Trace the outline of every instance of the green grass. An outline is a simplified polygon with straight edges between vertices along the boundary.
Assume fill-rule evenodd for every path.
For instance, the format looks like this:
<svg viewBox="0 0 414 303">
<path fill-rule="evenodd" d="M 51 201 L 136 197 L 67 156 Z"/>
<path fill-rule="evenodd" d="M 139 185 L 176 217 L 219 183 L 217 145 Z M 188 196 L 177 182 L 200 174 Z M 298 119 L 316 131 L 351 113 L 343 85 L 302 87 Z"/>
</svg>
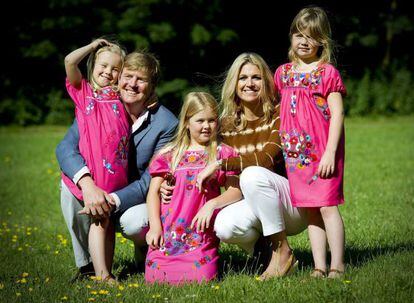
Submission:
<svg viewBox="0 0 414 303">
<path fill-rule="evenodd" d="M 221 246 L 224 275 L 222 279 L 205 285 L 188 285 L 180 288 L 164 286 L 148 286 L 144 284 L 143 276 L 130 270 L 133 257 L 133 249 L 130 242 L 118 237 L 117 242 L 114 272 L 122 277 L 120 288 L 101 287 L 90 281 L 72 284 L 68 282 L 75 271 L 70 240 L 59 206 L 59 173 L 53 150 L 63 136 L 65 127 L 0 128 L 0 263 L 0 302 L 117 302 L 257 302 L 299 302 L 410 302 L 414 296 L 414 226 L 412 219 L 414 212 L 414 117 L 347 119 L 346 124 L 346 142 L 345 203 L 341 208 L 346 230 L 346 251 L 347 273 L 343 279 L 333 281 L 310 279 L 309 275 L 312 265 L 310 248 L 306 232 L 289 239 L 301 263 L 300 270 L 291 277 L 265 282 L 256 281 L 246 261 L 246 256 L 234 246 Z"/>
</svg>

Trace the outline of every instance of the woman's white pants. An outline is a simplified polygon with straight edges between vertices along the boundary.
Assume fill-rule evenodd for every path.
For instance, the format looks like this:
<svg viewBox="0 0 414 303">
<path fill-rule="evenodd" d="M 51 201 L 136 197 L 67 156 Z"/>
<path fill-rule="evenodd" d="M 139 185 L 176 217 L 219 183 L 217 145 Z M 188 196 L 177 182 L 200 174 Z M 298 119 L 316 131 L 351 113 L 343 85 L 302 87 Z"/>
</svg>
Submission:
<svg viewBox="0 0 414 303">
<path fill-rule="evenodd" d="M 306 214 L 304 210 L 293 207 L 291 203 L 288 180 L 284 177 L 277 174 L 265 168 L 256 166 L 245 168 L 240 176 L 240 185 L 244 198 L 243 200 L 232 204 L 222 209 L 217 215 L 214 228 L 218 237 L 224 242 L 238 245 L 249 253 L 253 253 L 254 245 L 262 232 L 265 237 L 285 230 L 288 236 L 297 234 L 303 231 L 307 226 Z"/>
</svg>

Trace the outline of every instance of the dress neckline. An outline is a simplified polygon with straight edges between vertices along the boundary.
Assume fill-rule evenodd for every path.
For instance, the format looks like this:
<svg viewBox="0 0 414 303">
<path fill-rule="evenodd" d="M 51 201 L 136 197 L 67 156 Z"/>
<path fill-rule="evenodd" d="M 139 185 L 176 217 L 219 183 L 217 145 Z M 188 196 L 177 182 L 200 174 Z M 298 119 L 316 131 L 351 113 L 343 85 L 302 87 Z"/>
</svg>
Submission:
<svg viewBox="0 0 414 303">
<path fill-rule="evenodd" d="M 297 69 L 297 65 L 293 63 L 292 64 L 292 68 L 293 72 L 303 74 L 310 74 L 314 73 L 320 69 L 323 65 L 323 63 L 319 62 L 316 66 L 309 71 L 300 71 Z"/>
</svg>

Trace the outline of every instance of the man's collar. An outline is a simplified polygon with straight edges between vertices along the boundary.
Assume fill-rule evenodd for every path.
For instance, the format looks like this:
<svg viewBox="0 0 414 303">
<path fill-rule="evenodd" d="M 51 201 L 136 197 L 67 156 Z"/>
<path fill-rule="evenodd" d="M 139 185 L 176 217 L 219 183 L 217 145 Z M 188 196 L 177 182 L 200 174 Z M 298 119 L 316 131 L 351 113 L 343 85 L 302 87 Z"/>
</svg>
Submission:
<svg viewBox="0 0 414 303">
<path fill-rule="evenodd" d="M 132 127 L 132 133 L 133 133 L 140 128 L 141 125 L 148 119 L 149 113 L 148 109 L 145 109 L 143 113 L 141 113 L 141 114 L 133 124 Z"/>
</svg>

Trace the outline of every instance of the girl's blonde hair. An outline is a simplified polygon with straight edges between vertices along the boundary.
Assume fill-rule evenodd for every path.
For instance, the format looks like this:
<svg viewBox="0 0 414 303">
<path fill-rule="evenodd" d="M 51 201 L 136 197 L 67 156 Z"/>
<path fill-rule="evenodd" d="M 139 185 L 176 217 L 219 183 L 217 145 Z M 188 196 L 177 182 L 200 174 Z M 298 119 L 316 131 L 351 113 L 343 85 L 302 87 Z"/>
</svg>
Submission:
<svg viewBox="0 0 414 303">
<path fill-rule="evenodd" d="M 221 119 L 225 119 L 226 123 L 231 123 L 236 129 L 241 130 L 245 129 L 247 125 L 247 120 L 245 116 L 244 109 L 240 99 L 237 95 L 237 86 L 240 72 L 243 66 L 249 63 L 258 67 L 262 78 L 262 85 L 259 97 L 259 101 L 262 105 L 264 114 L 263 118 L 264 122 L 268 123 L 271 121 L 274 110 L 275 94 L 275 89 L 273 80 L 273 76 L 267 64 L 261 56 L 255 53 L 243 53 L 237 57 L 229 69 L 223 85 L 221 96 L 221 102 L 222 108 Z"/>
<path fill-rule="evenodd" d="M 105 37 L 100 37 L 106 39 L 112 44 L 108 46 L 103 46 L 96 49 L 92 52 L 90 54 L 87 61 L 87 79 L 89 83 L 90 83 L 94 90 L 100 89 L 101 88 L 96 82 L 93 78 L 93 70 L 95 65 L 96 59 L 100 53 L 107 51 L 111 52 L 120 56 L 121 60 L 120 73 L 122 70 L 126 53 L 122 46 L 115 41 L 113 40 L 109 40 Z"/>
<path fill-rule="evenodd" d="M 316 41 L 319 45 L 318 55 L 322 63 L 334 63 L 333 46 L 333 42 L 331 38 L 331 27 L 326 12 L 322 8 L 314 6 L 315 7 L 307 7 L 302 9 L 295 17 L 291 25 L 289 36 L 292 40 L 292 34 L 301 33 L 305 36 L 304 31 L 308 28 L 311 38 Z M 288 54 L 289 60 L 293 62 L 298 62 L 299 59 L 290 46 Z"/>
<path fill-rule="evenodd" d="M 172 152 L 171 166 L 170 168 L 172 172 L 176 169 L 185 152 L 190 147 L 191 140 L 189 131 L 187 127 L 188 125 L 189 119 L 198 113 L 208 108 L 215 113 L 218 119 L 218 105 L 214 97 L 208 93 L 202 92 L 190 92 L 185 96 L 179 117 L 179 122 L 176 134 L 172 141 L 163 148 L 159 153 L 164 154 L 168 152 Z M 209 156 L 208 163 L 216 161 L 218 144 L 217 139 L 217 130 L 212 136 L 206 150 Z"/>
</svg>

